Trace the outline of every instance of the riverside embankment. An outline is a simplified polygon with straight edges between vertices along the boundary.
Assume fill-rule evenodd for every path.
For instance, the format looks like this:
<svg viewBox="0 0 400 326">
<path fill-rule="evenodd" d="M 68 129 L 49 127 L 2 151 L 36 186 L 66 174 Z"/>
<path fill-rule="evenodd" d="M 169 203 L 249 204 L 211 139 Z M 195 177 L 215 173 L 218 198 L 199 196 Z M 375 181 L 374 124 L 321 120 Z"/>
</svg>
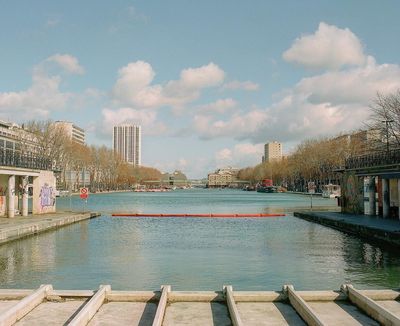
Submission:
<svg viewBox="0 0 400 326">
<path fill-rule="evenodd" d="M 294 212 L 294 216 L 298 217 L 305 220 L 313 222 L 339 230 L 344 232 L 358 236 L 366 240 L 393 246 L 400 247 L 400 221 L 398 220 L 386 219 L 362 215 L 347 214 L 335 212 L 322 212 L 304 211 L 302 212 Z"/>
<path fill-rule="evenodd" d="M 90 213 L 92 212 L 82 213 L 61 212 L 59 213 L 40 215 L 31 215 L 27 217 L 0 218 L 0 244 L 15 240 L 32 235 L 54 229 L 71 224 L 92 218 L 100 216 L 100 213 Z"/>
</svg>

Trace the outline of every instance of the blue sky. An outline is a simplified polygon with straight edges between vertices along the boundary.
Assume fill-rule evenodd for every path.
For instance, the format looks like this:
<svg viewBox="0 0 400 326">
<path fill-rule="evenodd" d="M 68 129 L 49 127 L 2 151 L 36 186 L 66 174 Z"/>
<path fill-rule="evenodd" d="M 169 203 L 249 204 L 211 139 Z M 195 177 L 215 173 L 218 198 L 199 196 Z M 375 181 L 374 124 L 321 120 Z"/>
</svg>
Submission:
<svg viewBox="0 0 400 326">
<path fill-rule="evenodd" d="M 86 129 L 88 143 L 111 146 L 111 125 L 132 122 L 142 124 L 143 140 L 142 161 L 144 165 L 156 167 L 163 171 L 183 170 L 189 177 L 198 178 L 217 168 L 229 165 L 239 167 L 257 164 L 261 161 L 263 143 L 274 140 L 282 141 L 285 152 L 290 152 L 299 141 L 360 128 L 369 114 L 369 107 L 377 92 L 388 93 L 400 89 L 400 25 L 398 21 L 399 1 L 160 1 L 0 1 L 0 119 L 21 122 L 32 119 L 69 120 Z"/>
</svg>

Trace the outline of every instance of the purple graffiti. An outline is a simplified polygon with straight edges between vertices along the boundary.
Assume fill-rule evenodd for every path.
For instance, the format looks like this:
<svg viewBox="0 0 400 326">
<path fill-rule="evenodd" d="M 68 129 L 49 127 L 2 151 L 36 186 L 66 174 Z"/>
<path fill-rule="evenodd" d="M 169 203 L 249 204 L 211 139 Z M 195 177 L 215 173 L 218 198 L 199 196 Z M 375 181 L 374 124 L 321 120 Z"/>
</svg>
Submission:
<svg viewBox="0 0 400 326">
<path fill-rule="evenodd" d="M 50 187 L 46 182 L 42 187 L 40 193 L 40 204 L 42 207 L 53 206 L 54 206 L 55 200 L 55 195 L 52 187 Z"/>
</svg>

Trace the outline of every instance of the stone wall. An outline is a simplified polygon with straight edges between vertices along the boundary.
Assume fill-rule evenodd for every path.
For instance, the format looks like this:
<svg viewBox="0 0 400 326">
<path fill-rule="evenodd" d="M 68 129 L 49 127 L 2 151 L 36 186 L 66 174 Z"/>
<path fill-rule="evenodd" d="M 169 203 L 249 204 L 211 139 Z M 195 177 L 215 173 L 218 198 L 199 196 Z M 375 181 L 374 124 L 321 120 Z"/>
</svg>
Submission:
<svg viewBox="0 0 400 326">
<path fill-rule="evenodd" d="M 343 175 L 343 182 L 341 190 L 342 212 L 346 213 L 359 214 L 364 214 L 363 189 L 363 178 L 356 176 L 354 172 L 345 172 Z"/>
<path fill-rule="evenodd" d="M 42 214 L 56 212 L 56 179 L 52 171 L 41 171 L 38 177 L 35 177 L 33 183 L 33 214 Z"/>
</svg>

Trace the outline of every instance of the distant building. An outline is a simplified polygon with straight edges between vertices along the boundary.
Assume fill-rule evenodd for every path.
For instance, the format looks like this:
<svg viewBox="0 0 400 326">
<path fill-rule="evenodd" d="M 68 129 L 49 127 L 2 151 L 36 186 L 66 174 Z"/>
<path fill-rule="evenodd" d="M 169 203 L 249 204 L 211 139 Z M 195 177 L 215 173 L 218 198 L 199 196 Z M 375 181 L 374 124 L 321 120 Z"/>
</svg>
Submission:
<svg viewBox="0 0 400 326">
<path fill-rule="evenodd" d="M 369 130 L 362 130 L 358 131 L 348 134 L 340 135 L 332 140 L 337 141 L 344 145 L 349 146 L 353 149 L 352 152 L 361 155 L 367 154 L 376 151 L 386 150 L 385 138 L 379 130 L 367 129 Z"/>
<path fill-rule="evenodd" d="M 0 120 L 0 149 L 3 149 L 9 151 L 18 151 L 20 147 L 20 136 L 21 128 L 17 125 L 13 123 L 10 123 L 3 121 Z"/>
<path fill-rule="evenodd" d="M 217 170 L 213 173 L 208 174 L 208 187 L 211 188 L 228 187 L 234 185 L 236 185 L 238 181 L 237 177 L 240 170 L 235 168 L 229 167 L 221 169 Z"/>
<path fill-rule="evenodd" d="M 141 126 L 133 125 L 120 125 L 118 126 L 114 126 L 113 131 L 113 150 L 121 156 L 126 162 L 135 166 L 141 166 Z"/>
<path fill-rule="evenodd" d="M 166 173 L 162 174 L 162 184 L 165 185 L 171 186 L 184 187 L 188 186 L 189 183 L 187 178 L 185 174 L 180 171 L 177 170 L 172 173 Z"/>
<path fill-rule="evenodd" d="M 265 144 L 264 149 L 264 153 L 263 160 L 261 161 L 265 162 L 278 161 L 282 160 L 282 144 L 278 142 L 277 143 L 276 141 Z"/>
<path fill-rule="evenodd" d="M 77 126 L 71 122 L 63 121 L 56 121 L 54 124 L 57 126 L 62 127 L 65 131 L 70 139 L 75 142 L 79 144 L 84 145 L 85 143 L 85 130 Z"/>
</svg>

